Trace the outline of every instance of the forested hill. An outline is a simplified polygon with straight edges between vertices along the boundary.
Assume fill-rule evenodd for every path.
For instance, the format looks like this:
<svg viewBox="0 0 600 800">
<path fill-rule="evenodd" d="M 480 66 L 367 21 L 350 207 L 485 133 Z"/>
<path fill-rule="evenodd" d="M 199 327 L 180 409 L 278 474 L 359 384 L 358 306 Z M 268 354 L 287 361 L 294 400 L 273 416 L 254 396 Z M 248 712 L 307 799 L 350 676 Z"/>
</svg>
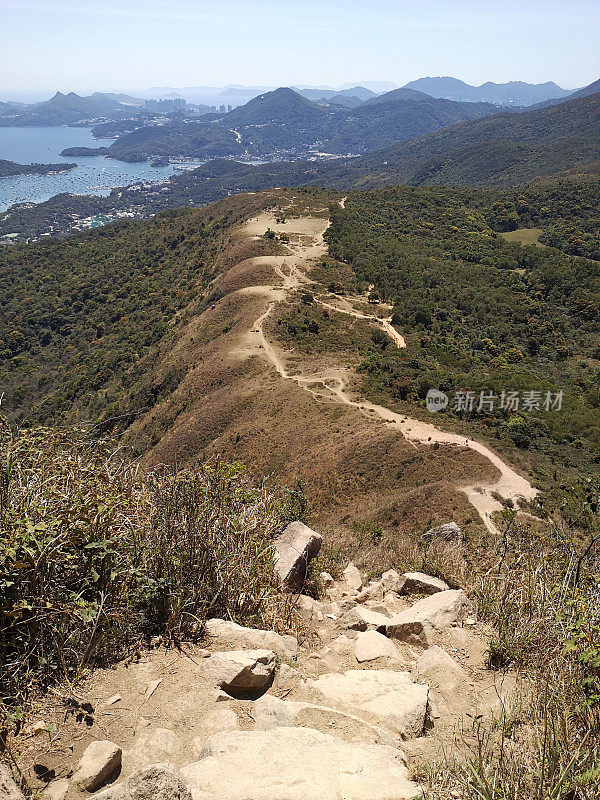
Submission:
<svg viewBox="0 0 600 800">
<path fill-rule="evenodd" d="M 375 355 L 366 354 L 362 366 L 367 397 L 388 406 L 394 400 L 404 410 L 422 401 L 430 387 L 452 394 L 466 388 L 478 395 L 482 391 L 499 395 L 507 387 L 536 393 L 563 391 L 563 410 L 548 414 L 541 408 L 526 407 L 511 417 L 498 407 L 467 415 L 475 437 L 491 436 L 530 451 L 542 472 L 570 468 L 595 471 L 600 460 L 600 385 L 599 356 L 600 262 L 566 256 L 555 249 L 520 245 L 497 234 L 520 219 L 530 225 L 540 222 L 540 215 L 556 216 L 548 226 L 557 230 L 571 218 L 575 227 L 595 224 L 594 199 L 586 200 L 586 190 L 565 186 L 541 196 L 524 191 L 510 198 L 494 192 L 464 189 L 400 187 L 348 195 L 344 209 L 332 207 L 332 224 L 326 235 L 332 255 L 351 268 L 360 286 L 375 285 L 381 298 L 394 305 L 394 320 L 406 340 L 406 349 L 387 348 Z M 447 424 L 454 414 L 438 415 Z"/>
<path fill-rule="evenodd" d="M 375 157 L 365 157 L 357 167 L 365 177 L 376 170 L 385 174 L 387 182 L 416 184 L 493 185 L 522 182 L 566 171 L 594 171 L 600 161 L 600 92 L 548 107 L 518 114 L 506 113 L 452 126 L 382 152 Z"/>
<path fill-rule="evenodd" d="M 97 93 L 84 97 L 72 92 L 65 94 L 57 92 L 50 100 L 29 105 L 15 107 L 14 105 L 5 108 L 0 115 L 0 126 L 49 126 L 71 124 L 86 118 L 94 118 L 103 116 L 114 117 L 126 115 L 131 115 L 131 109 L 112 99 L 109 95 Z"/>
<path fill-rule="evenodd" d="M 160 385 L 153 383 L 143 395 L 127 399 L 128 386 L 134 382 L 138 371 L 152 379 L 152 361 L 140 367 L 140 360 L 176 326 L 190 301 L 201 302 L 203 291 L 223 266 L 220 258 L 223 240 L 235 225 L 270 203 L 269 194 L 229 198 L 206 208 L 171 211 L 147 221 L 128 221 L 75 236 L 63 241 L 0 248 L 0 378 L 3 394 L 2 413 L 13 421 L 49 421 L 57 417 L 93 419 L 138 411 L 152 406 L 161 395 L 177 386 L 178 377 L 176 368 Z M 262 249 L 274 246 L 265 239 Z"/>
<path fill-rule="evenodd" d="M 344 190 L 402 184 L 415 185 L 456 185 L 500 187 L 526 184 L 534 180 L 597 173 L 600 168 L 600 92 L 551 107 L 520 113 L 504 113 L 439 129 L 424 136 L 354 159 L 323 163 L 301 161 L 289 164 L 267 164 L 253 169 L 207 163 L 187 179 L 196 184 L 205 198 L 214 199 L 227 191 L 248 191 L 276 186 L 321 185 Z"/>
<path fill-rule="evenodd" d="M 67 171 L 76 167 L 76 163 L 69 163 L 41 164 L 37 163 L 29 164 L 21 164 L 6 160 L 0 159 L 0 177 L 6 177 L 20 175 L 32 174 L 47 175 L 54 172 L 62 172 Z"/>
<path fill-rule="evenodd" d="M 152 188 L 115 189 L 108 198 L 79 198 L 72 196 L 59 196 L 33 208 L 14 208 L 0 215 L 0 234 L 14 232 L 37 236 L 53 227 L 55 231 L 65 230 L 66 213 L 96 213 L 135 209 L 136 213 L 147 214 L 184 205 L 209 203 L 234 193 L 257 191 L 280 186 L 323 186 L 344 191 L 402 184 L 415 185 L 458 185 L 500 187 L 520 186 L 539 179 L 545 181 L 597 174 L 600 170 L 600 92 L 567 101 L 554 107 L 533 110 L 520 114 L 506 113 L 449 127 L 401 144 L 353 159 L 339 159 L 329 162 L 309 160 L 267 163 L 259 166 L 251 166 L 229 160 L 210 161 L 197 169 L 174 177 L 163 192 Z M 174 125 L 160 128 L 166 137 L 175 134 Z M 235 133 L 226 131 L 229 142 L 235 142 Z M 137 133 L 142 138 L 146 128 Z"/>
</svg>

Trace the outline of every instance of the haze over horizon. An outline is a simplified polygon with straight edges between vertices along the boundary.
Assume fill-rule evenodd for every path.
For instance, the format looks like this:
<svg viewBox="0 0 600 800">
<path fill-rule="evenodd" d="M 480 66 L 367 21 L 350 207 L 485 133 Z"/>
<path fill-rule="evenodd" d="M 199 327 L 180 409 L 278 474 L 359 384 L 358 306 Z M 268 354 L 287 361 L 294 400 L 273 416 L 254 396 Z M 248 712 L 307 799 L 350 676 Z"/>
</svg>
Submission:
<svg viewBox="0 0 600 800">
<path fill-rule="evenodd" d="M 587 85 L 600 75 L 600 16 L 595 2 L 576 0 L 567 7 L 555 1 L 534 0 L 525 7 L 513 0 L 509 0 L 500 8 L 488 0 L 477 4 L 466 0 L 451 7 L 440 0 L 426 0 L 417 8 L 404 1 L 373 0 L 368 16 L 363 3 L 353 0 L 308 0 L 300 6 L 287 0 L 258 0 L 251 6 L 236 0 L 216 9 L 211 2 L 186 0 L 130 0 L 126 6 L 113 0 L 85 0 L 77 4 L 70 0 L 0 0 L 4 40 L 0 76 L 2 99 L 44 99 L 58 90 L 88 94 L 94 91 L 130 91 L 136 87 L 183 87 L 237 84 L 265 86 L 300 85 L 337 86 L 376 80 L 402 85 L 422 76 L 449 75 L 474 85 L 515 80 L 537 83 L 553 81 L 568 90 Z"/>
</svg>

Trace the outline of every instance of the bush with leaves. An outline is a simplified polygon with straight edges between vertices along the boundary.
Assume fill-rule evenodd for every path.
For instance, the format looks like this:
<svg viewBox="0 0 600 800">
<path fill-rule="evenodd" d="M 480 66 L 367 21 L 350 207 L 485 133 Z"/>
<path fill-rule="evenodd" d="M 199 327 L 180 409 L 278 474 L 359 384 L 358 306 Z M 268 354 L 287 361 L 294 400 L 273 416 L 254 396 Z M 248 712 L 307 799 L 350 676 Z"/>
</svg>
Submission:
<svg viewBox="0 0 600 800">
<path fill-rule="evenodd" d="M 0 700 L 5 709 L 21 703 L 32 686 L 43 686 L 57 680 L 74 680 L 85 666 L 117 658 L 145 637 L 157 634 L 172 642 L 200 636 L 204 618 L 221 616 L 252 624 L 268 623 L 283 626 L 287 611 L 286 597 L 278 591 L 273 569 L 273 541 L 297 498 L 286 499 L 250 482 L 241 466 L 218 463 L 178 472 L 164 470 L 145 475 L 108 441 L 86 441 L 84 430 L 33 429 L 14 434 L 4 422 L 0 430 Z"/>
</svg>

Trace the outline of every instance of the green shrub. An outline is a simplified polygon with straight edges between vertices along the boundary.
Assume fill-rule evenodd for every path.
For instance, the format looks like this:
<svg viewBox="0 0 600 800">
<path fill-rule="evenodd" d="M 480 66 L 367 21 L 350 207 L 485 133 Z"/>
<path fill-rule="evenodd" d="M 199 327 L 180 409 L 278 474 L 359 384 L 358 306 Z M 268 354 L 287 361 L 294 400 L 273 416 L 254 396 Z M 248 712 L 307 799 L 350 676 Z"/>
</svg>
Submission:
<svg viewBox="0 0 600 800">
<path fill-rule="evenodd" d="M 6 709 L 22 702 L 33 685 L 43 686 L 59 679 L 73 680 L 86 665 L 115 659 L 149 635 L 160 634 L 169 642 L 197 637 L 207 616 L 221 616 L 252 624 L 280 619 L 284 600 L 278 593 L 273 571 L 272 542 L 287 508 L 271 491 L 251 485 L 240 465 L 206 465 L 178 473 L 166 471 L 144 474 L 108 441 L 86 442 L 82 430 L 35 429 L 13 434 L 4 422 L 0 430 L 0 699 Z"/>
</svg>

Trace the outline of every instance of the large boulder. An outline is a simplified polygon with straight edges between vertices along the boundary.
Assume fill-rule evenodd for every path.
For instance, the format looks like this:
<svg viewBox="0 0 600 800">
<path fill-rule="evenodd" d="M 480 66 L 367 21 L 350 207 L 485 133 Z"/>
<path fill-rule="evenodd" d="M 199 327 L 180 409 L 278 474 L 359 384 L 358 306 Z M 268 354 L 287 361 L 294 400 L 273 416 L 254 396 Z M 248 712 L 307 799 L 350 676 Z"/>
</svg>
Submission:
<svg viewBox="0 0 600 800">
<path fill-rule="evenodd" d="M 396 590 L 401 595 L 417 594 L 428 595 L 447 590 L 450 588 L 446 582 L 440 579 L 421 572 L 407 572 L 402 575 Z"/>
<path fill-rule="evenodd" d="M 115 774 L 121 766 L 122 749 L 112 742 L 104 740 L 97 740 L 88 745 L 81 758 L 72 779 L 73 785 L 90 792 L 94 791 Z"/>
<path fill-rule="evenodd" d="M 351 670 L 342 674 L 336 673 L 328 673 L 308 682 L 320 695 L 325 703 L 363 718 L 405 739 L 414 738 L 422 735 L 426 717 L 428 697 L 428 687 L 414 682 L 408 672 L 402 672 L 383 670 Z"/>
<path fill-rule="evenodd" d="M 322 542 L 322 537 L 300 521 L 296 521 L 289 524 L 275 542 L 275 568 L 284 586 L 288 589 L 294 591 L 300 590 L 306 578 L 309 563 L 318 555 Z"/>
<path fill-rule="evenodd" d="M 432 644 L 435 634 L 442 632 L 450 626 L 463 620 L 466 614 L 468 604 L 466 594 L 461 590 L 447 590 L 438 592 L 417 602 L 409 608 L 393 616 L 387 620 L 385 632 L 388 637 L 398 639 L 405 642 L 425 646 Z"/>
<path fill-rule="evenodd" d="M 183 768 L 181 772 L 191 789 L 193 800 L 327 800 L 410 800 L 419 796 L 422 790 L 409 780 L 402 753 L 393 747 L 373 744 L 348 743 L 310 728 L 279 727 L 272 730 L 230 732 L 216 735 L 207 742 L 200 761 Z"/>
<path fill-rule="evenodd" d="M 272 683 L 276 666 L 275 655 L 271 650 L 252 650 L 250 651 L 233 651 L 216 653 L 202 663 L 202 669 L 211 681 L 232 696 L 241 697 L 256 695 L 266 691 Z"/>
<path fill-rule="evenodd" d="M 264 649 L 271 650 L 282 659 L 292 659 L 297 655 L 298 645 L 296 638 L 290 635 L 280 635 L 273 631 L 244 627 L 233 622 L 220 619 L 210 619 L 204 624 L 211 643 L 224 650 L 229 649 L 237 650 L 246 649 Z"/>
<path fill-rule="evenodd" d="M 369 662 L 381 658 L 391 659 L 395 661 L 400 661 L 401 657 L 397 648 L 393 642 L 385 636 L 375 630 L 367 630 L 358 634 L 355 644 L 354 652 L 357 663 Z"/>
<path fill-rule="evenodd" d="M 362 577 L 356 566 L 352 563 L 350 563 L 343 572 L 344 580 L 348 589 L 351 591 L 360 592 L 363 585 Z"/>
</svg>

